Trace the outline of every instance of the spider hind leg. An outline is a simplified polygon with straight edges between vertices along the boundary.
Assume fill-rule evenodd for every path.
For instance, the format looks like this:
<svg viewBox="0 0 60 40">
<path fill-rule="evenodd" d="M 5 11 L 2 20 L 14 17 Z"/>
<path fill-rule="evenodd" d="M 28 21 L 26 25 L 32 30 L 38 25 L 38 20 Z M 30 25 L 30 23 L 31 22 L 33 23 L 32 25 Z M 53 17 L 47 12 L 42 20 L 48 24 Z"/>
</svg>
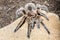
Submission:
<svg viewBox="0 0 60 40">
<path fill-rule="evenodd" d="M 49 35 L 50 33 L 50 31 L 48 30 L 43 22 L 41 22 L 41 23 L 48 33 Z"/>
</svg>

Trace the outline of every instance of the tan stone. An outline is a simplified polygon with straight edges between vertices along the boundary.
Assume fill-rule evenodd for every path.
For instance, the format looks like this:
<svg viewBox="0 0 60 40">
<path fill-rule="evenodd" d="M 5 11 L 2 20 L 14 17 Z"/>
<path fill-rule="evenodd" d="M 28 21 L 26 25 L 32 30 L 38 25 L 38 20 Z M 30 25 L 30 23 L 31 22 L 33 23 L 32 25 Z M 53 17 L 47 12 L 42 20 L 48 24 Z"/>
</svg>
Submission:
<svg viewBox="0 0 60 40">
<path fill-rule="evenodd" d="M 30 38 L 31 37 L 30 39 L 27 38 L 27 27 L 28 27 L 26 22 L 15 34 L 14 31 L 14 30 L 19 22 L 21 18 L 18 19 L 9 25 L 8 25 L 5 27 L 1 29 L 0 30 L 0 40 L 56 40 L 60 40 L 60 22 L 58 16 L 56 14 L 48 13 L 47 15 L 49 19 L 49 21 L 48 21 L 44 18 L 43 17 L 44 21 L 45 24 L 49 30 L 51 34 L 49 35 L 43 27 L 41 24 L 40 28 L 39 30 L 36 26 L 32 31 L 31 34 Z"/>
</svg>

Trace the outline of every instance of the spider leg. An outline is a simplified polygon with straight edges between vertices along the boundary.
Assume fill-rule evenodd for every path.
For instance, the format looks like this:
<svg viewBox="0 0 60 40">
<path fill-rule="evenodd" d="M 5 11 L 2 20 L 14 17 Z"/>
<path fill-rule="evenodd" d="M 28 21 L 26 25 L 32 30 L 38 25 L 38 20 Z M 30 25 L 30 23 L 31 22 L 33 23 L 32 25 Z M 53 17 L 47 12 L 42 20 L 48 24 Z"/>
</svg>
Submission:
<svg viewBox="0 0 60 40">
<path fill-rule="evenodd" d="M 31 28 L 34 29 L 35 25 L 34 21 L 31 25 Z"/>
<path fill-rule="evenodd" d="M 32 27 L 32 29 L 34 29 L 36 22 L 36 20 L 34 18 L 31 23 Z"/>
<path fill-rule="evenodd" d="M 48 33 L 49 35 L 50 33 L 50 31 L 48 30 L 43 22 L 41 22 L 41 23 Z"/>
<path fill-rule="evenodd" d="M 31 23 L 28 23 L 28 28 L 27 37 L 30 38 L 31 31 L 32 31 L 31 27 Z"/>
<path fill-rule="evenodd" d="M 49 21 L 48 17 L 43 13 L 39 13 L 37 10 L 37 14 L 44 17 Z"/>
<path fill-rule="evenodd" d="M 49 21 L 48 17 L 44 14 L 42 12 L 40 15 L 44 17 Z"/>
<path fill-rule="evenodd" d="M 37 26 L 37 28 L 40 28 L 40 23 L 38 19 L 36 22 Z"/>
<path fill-rule="evenodd" d="M 22 26 L 25 22 L 27 17 L 23 17 L 19 24 L 18 25 L 15 29 L 14 32 L 18 31 L 19 29 L 19 28 L 23 27 Z"/>
</svg>

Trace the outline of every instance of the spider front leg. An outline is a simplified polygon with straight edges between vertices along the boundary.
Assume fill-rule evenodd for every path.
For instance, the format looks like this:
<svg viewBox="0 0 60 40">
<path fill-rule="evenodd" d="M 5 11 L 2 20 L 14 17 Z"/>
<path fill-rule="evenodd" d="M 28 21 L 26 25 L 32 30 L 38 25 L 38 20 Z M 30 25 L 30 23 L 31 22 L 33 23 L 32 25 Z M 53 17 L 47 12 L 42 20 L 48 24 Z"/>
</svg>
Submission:
<svg viewBox="0 0 60 40">
<path fill-rule="evenodd" d="M 41 22 L 41 23 L 48 33 L 49 35 L 50 33 L 50 31 L 48 30 L 43 22 Z"/>
<path fill-rule="evenodd" d="M 19 28 L 23 27 L 22 26 L 25 22 L 27 17 L 24 16 L 18 25 L 15 29 L 14 32 L 18 31 L 19 29 Z"/>
</svg>

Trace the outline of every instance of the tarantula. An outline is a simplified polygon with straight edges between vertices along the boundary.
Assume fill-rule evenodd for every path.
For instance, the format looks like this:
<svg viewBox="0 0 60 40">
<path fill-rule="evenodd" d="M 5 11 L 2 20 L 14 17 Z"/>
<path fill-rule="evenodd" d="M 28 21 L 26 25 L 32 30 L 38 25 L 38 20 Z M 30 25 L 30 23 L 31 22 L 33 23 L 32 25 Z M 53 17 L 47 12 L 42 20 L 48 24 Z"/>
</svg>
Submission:
<svg viewBox="0 0 60 40">
<path fill-rule="evenodd" d="M 28 25 L 28 28 L 27 37 L 30 38 L 30 36 L 32 29 L 34 29 L 36 23 L 38 29 L 39 27 L 40 29 L 40 23 L 41 23 L 48 33 L 49 34 L 50 34 L 49 30 L 48 30 L 43 22 L 43 19 L 39 18 L 42 16 L 46 18 L 48 20 L 49 20 L 45 14 L 39 11 L 43 8 L 42 6 L 38 6 L 36 3 L 36 5 L 33 3 L 28 3 L 24 6 L 26 7 L 22 7 L 16 11 L 16 17 L 19 17 L 17 16 L 22 17 L 23 15 L 23 17 L 18 25 L 15 29 L 14 32 L 15 32 L 20 28 L 21 28 L 23 24 L 27 21 Z M 44 8 L 43 10 L 47 11 L 45 10 L 49 11 L 48 10 Z"/>
</svg>

